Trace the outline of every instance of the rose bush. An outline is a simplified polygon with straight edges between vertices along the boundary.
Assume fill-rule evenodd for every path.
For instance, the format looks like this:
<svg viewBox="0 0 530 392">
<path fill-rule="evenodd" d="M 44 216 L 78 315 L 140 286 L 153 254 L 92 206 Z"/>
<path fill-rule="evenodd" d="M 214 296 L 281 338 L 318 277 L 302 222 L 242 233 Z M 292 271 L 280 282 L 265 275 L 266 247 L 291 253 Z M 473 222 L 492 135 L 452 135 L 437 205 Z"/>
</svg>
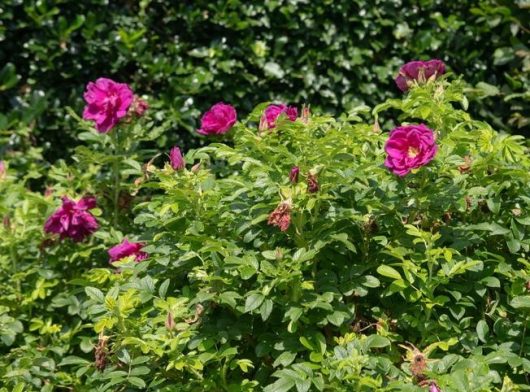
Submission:
<svg viewBox="0 0 530 392">
<path fill-rule="evenodd" d="M 47 195 L 33 193 L 25 187 L 29 180 L 11 168 L 25 164 L 20 156 L 7 161 L 5 177 L 0 180 L 0 213 L 4 218 L 0 231 L 1 286 L 5 294 L 0 305 L 1 347 L 0 370 L 1 390 L 158 391 L 511 391 L 527 389 L 530 368 L 527 327 L 530 302 L 529 226 L 530 182 L 528 149 L 522 138 L 500 133 L 466 113 L 468 104 L 461 80 L 448 81 L 446 76 L 411 85 L 401 99 L 390 99 L 372 109 L 360 105 L 336 119 L 304 109 L 300 118 L 286 116 L 265 132 L 259 127 L 269 104 L 258 105 L 247 118 L 231 125 L 228 144 L 216 142 L 197 150 L 166 152 L 152 149 L 150 143 L 165 131 L 146 115 L 119 122 L 109 133 L 99 133 L 92 123 L 78 119 L 85 144 L 76 148 L 75 165 L 58 164 L 39 177 L 51 188 Z M 100 226 L 80 243 L 44 233 L 45 220 L 56 211 L 61 196 L 95 195 L 98 207 L 89 210 Z"/>
</svg>

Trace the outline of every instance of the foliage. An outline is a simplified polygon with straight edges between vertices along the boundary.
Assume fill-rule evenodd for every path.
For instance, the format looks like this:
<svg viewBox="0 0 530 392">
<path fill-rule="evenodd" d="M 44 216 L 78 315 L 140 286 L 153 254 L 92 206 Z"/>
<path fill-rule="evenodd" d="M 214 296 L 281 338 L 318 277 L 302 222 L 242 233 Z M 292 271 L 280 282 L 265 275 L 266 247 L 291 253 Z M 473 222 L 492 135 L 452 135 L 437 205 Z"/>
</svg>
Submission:
<svg viewBox="0 0 530 392">
<path fill-rule="evenodd" d="M 157 139 L 165 128 L 148 118 L 122 125 L 103 136 L 77 117 L 84 143 L 76 148 L 73 165 L 57 162 L 43 181 L 53 184 L 53 194 L 45 196 L 29 191 L 10 166 L 0 185 L 0 215 L 8 216 L 0 230 L 0 257 L 3 295 L 0 309 L 1 343 L 0 375 L 5 391 L 71 389 L 82 391 L 148 390 L 169 391 L 370 391 L 422 391 L 433 381 L 444 391 L 528 391 L 530 337 L 526 334 L 529 308 L 529 157 L 521 137 L 495 132 L 490 125 L 468 115 L 464 81 L 442 78 L 414 88 L 401 99 L 390 99 L 372 109 L 357 105 L 338 118 L 316 114 L 289 121 L 283 114 L 272 130 L 257 130 L 266 103 L 258 106 L 229 133 L 229 143 L 216 142 L 186 153 L 187 169 L 175 171 L 153 150 L 142 149 L 146 142 Z M 424 123 L 436 132 L 439 151 L 431 163 L 400 179 L 384 167 L 384 144 L 388 137 L 387 123 Z M 86 243 L 59 242 L 43 235 L 42 224 L 64 195 L 96 194 L 100 210 L 95 212 L 102 228 Z M 137 264 L 129 258 L 109 266 L 105 251 L 125 237 L 146 242 L 150 258 Z M 285 232 L 268 223 L 270 215 L 282 202 L 290 205 L 290 226 Z M 300 166 L 299 182 L 289 181 L 291 167 Z M 320 190 L 310 193 L 307 181 L 310 176 L 317 180 Z"/>
<path fill-rule="evenodd" d="M 82 83 L 105 75 L 122 82 L 133 82 L 135 89 L 151 96 L 151 102 L 160 112 L 154 117 L 169 120 L 171 130 L 156 142 L 165 148 L 176 141 L 192 146 L 200 143 L 185 131 L 195 128 L 198 114 L 220 99 L 230 102 L 242 112 L 250 112 L 254 102 L 276 100 L 301 104 L 308 101 L 321 112 L 341 113 L 363 103 L 372 106 L 398 93 L 391 80 L 404 61 L 419 58 L 441 57 L 456 74 L 464 74 L 477 100 L 474 111 L 494 123 L 497 128 L 528 134 L 529 13 L 527 0 L 474 0 L 459 2 L 436 0 L 343 0 L 339 1 L 273 0 L 250 2 L 235 0 L 169 2 L 162 0 L 125 1 L 5 0 L 0 15 L 0 58 L 3 67 L 0 71 L 0 130 L 11 131 L 27 125 L 50 162 L 68 157 L 75 142 L 75 133 L 66 131 L 75 128 L 75 121 L 64 109 L 70 105 L 80 112 Z"/>
</svg>

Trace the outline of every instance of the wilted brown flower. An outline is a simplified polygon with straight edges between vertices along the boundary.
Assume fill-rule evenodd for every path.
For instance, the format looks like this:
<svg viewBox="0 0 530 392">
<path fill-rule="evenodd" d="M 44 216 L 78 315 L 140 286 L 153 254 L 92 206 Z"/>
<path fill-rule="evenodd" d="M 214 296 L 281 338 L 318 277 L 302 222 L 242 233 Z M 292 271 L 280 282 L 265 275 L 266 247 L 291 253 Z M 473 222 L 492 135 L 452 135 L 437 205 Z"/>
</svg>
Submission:
<svg viewBox="0 0 530 392">
<path fill-rule="evenodd" d="M 463 164 L 458 166 L 459 172 L 463 174 L 469 172 L 471 168 L 471 165 L 472 161 L 470 156 L 466 155 L 464 158 L 464 162 Z"/>
<path fill-rule="evenodd" d="M 95 348 L 95 366 L 97 370 L 102 371 L 104 370 L 107 364 L 107 352 L 108 354 L 107 344 L 109 337 L 104 335 L 102 331 L 99 335 L 98 343 Z"/>
<path fill-rule="evenodd" d="M 284 201 L 279 204 L 274 211 L 273 210 L 269 216 L 268 221 L 268 225 L 273 225 L 279 227 L 281 231 L 285 231 L 289 228 L 291 220 L 291 203 L 288 201 Z"/>
<path fill-rule="evenodd" d="M 308 191 L 311 193 L 315 193 L 319 191 L 319 186 L 316 175 L 310 172 L 309 172 L 307 176 L 307 181 Z"/>
</svg>

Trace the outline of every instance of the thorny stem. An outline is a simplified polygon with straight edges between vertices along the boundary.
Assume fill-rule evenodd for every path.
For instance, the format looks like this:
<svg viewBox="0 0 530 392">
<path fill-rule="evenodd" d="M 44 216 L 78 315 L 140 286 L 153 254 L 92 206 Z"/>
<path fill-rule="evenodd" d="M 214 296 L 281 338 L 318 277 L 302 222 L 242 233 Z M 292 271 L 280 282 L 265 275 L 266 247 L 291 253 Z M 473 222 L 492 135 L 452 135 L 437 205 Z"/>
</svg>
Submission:
<svg viewBox="0 0 530 392">
<path fill-rule="evenodd" d="M 113 203 L 114 211 L 113 220 L 113 224 L 115 228 L 117 227 L 119 210 L 119 204 L 120 182 L 119 163 L 118 158 L 121 152 L 120 147 L 120 143 L 119 139 L 118 128 L 111 133 L 114 150 L 114 159 L 113 163 L 112 172 L 114 182 L 113 189 L 114 193 L 113 198 Z"/>
<path fill-rule="evenodd" d="M 524 352 L 525 338 L 527 328 L 528 318 L 525 321 L 522 336 L 521 345 L 520 349 L 519 356 L 522 356 L 523 352 Z"/>
</svg>

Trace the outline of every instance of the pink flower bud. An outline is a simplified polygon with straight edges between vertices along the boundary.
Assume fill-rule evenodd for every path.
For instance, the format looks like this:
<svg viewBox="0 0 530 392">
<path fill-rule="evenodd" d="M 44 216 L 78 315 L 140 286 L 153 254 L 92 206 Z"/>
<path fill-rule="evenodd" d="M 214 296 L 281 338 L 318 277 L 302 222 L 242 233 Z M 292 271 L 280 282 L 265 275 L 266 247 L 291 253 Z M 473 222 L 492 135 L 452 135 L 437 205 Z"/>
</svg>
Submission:
<svg viewBox="0 0 530 392">
<path fill-rule="evenodd" d="M 289 179 L 291 183 L 297 183 L 298 181 L 300 169 L 298 166 L 293 166 L 289 174 Z"/>
<path fill-rule="evenodd" d="M 170 155 L 169 153 L 171 167 L 176 171 L 177 171 L 181 170 L 185 168 L 185 161 L 182 155 L 179 147 L 175 146 L 170 151 Z"/>
<path fill-rule="evenodd" d="M 176 325 L 173 316 L 171 312 L 168 312 L 165 322 L 165 326 L 168 331 L 172 331 L 175 327 Z"/>
</svg>

